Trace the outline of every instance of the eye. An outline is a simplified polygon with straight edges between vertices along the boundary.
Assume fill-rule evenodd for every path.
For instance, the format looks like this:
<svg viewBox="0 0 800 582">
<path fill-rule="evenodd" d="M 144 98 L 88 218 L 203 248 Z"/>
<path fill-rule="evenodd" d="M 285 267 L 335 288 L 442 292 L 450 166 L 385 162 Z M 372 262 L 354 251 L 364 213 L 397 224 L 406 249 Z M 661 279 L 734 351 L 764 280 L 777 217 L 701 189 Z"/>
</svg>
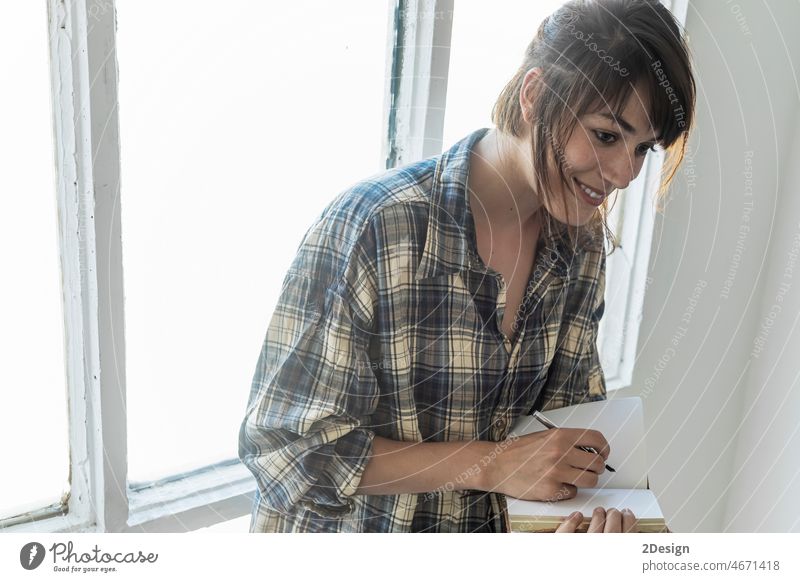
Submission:
<svg viewBox="0 0 800 582">
<path fill-rule="evenodd" d="M 616 135 L 603 131 L 597 130 L 593 130 L 598 140 L 603 144 L 609 145 L 614 143 L 618 137 Z"/>
<path fill-rule="evenodd" d="M 644 156 L 649 152 L 647 151 L 655 152 L 656 150 L 656 145 L 658 144 L 653 144 L 649 146 L 645 144 L 641 146 L 640 147 L 638 154 L 639 152 L 639 155 Z"/>
<path fill-rule="evenodd" d="M 618 139 L 616 135 L 612 133 L 600 130 L 593 130 L 596 137 L 599 142 L 604 145 L 613 145 Z M 648 145 L 644 144 L 637 148 L 637 155 L 644 156 L 650 151 L 655 152 L 657 144 Z"/>
</svg>

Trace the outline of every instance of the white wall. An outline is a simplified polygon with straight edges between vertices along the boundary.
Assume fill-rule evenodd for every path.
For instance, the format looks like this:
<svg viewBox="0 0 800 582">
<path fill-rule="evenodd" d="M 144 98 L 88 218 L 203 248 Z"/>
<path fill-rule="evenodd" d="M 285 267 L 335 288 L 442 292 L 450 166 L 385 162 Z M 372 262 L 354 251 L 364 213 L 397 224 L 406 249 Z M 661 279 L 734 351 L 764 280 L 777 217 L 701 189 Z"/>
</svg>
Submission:
<svg viewBox="0 0 800 582">
<path fill-rule="evenodd" d="M 783 494 L 799 467 L 798 454 L 785 445 L 792 437 L 797 451 L 800 410 L 796 375 L 800 365 L 800 333 L 791 334 L 800 306 L 800 263 L 761 353 L 753 356 L 754 341 L 783 280 L 788 251 L 800 228 L 800 196 L 793 184 L 800 184 L 800 130 L 797 126 L 800 94 L 792 67 L 800 74 L 800 39 L 793 30 L 800 21 L 800 4 L 787 1 L 760 3 L 744 0 L 690 0 L 686 27 L 695 61 L 698 86 L 697 122 L 689 154 L 676 178 L 663 215 L 657 216 L 648 286 L 632 387 L 621 391 L 619 396 L 640 395 L 644 399 L 651 484 L 674 531 L 771 530 L 775 531 L 800 530 L 800 478 Z M 749 169 L 753 179 L 749 185 L 744 172 Z"/>
<path fill-rule="evenodd" d="M 780 168 L 781 182 L 778 188 L 778 199 L 767 268 L 763 279 L 763 291 L 756 332 L 760 348 L 752 361 L 743 400 L 743 413 L 733 468 L 733 486 L 730 490 L 724 524 L 728 531 L 800 531 L 800 325 L 800 194 L 800 117 L 796 117 L 791 147 L 786 148 L 789 154 Z"/>
</svg>

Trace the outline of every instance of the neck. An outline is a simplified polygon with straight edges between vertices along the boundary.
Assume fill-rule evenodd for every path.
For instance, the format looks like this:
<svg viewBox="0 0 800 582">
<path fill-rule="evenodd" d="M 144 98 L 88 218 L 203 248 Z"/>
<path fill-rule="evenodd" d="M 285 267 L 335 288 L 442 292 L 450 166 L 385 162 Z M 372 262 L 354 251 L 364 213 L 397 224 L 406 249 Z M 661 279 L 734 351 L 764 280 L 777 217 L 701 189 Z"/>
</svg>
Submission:
<svg viewBox="0 0 800 582">
<path fill-rule="evenodd" d="M 468 183 L 470 205 L 474 218 L 497 229 L 518 228 L 533 221 L 541 205 L 539 198 L 530 187 L 529 176 L 533 175 L 530 166 L 529 144 L 527 139 L 506 135 L 492 128 L 483 138 L 474 145 L 470 160 L 470 169 Z"/>
</svg>

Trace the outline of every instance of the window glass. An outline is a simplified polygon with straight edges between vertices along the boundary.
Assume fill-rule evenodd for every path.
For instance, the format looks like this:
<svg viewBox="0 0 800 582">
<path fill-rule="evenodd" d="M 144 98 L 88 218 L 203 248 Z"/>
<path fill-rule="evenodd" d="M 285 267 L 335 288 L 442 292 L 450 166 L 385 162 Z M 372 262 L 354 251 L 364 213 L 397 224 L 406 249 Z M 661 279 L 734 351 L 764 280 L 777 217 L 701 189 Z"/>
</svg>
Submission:
<svg viewBox="0 0 800 582">
<path fill-rule="evenodd" d="M 493 2 L 474 0 L 460 0 L 455 3 L 452 34 L 443 141 L 445 149 L 478 128 L 491 127 L 491 110 L 497 97 L 521 64 L 527 47 L 543 19 L 564 3 L 560 0 L 500 0 Z"/>
<path fill-rule="evenodd" d="M 147 481 L 236 457 L 239 429 L 263 339 L 284 276 L 304 232 L 329 201 L 344 188 L 380 170 L 390 3 L 371 0 L 270 2 L 236 0 L 224 2 L 118 0 L 117 4 L 122 172 L 121 199 L 124 276 L 129 481 Z"/>
<path fill-rule="evenodd" d="M 0 386 L 3 413 L 0 425 L 0 464 L 4 478 L 0 480 L 0 519 L 47 506 L 58 501 L 68 489 L 69 463 L 63 305 L 60 261 L 48 37 L 47 3 L 43 2 L 10 2 L 3 5 L 5 22 L 12 23 L 0 35 L 0 52 L 6 56 L 3 61 L 3 75 L 9 82 L 0 94 L 0 158 L 10 163 L 3 164 L 2 207 L 0 214 L 0 265 L 3 275 L 0 291 Z"/>
</svg>

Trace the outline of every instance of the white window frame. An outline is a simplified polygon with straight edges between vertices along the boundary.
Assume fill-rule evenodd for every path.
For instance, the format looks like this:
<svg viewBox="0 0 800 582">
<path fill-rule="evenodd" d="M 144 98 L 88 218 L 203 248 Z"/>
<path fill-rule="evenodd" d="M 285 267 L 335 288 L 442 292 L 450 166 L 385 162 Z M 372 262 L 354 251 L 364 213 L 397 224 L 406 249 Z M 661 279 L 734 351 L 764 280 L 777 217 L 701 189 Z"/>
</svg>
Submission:
<svg viewBox="0 0 800 582">
<path fill-rule="evenodd" d="M 47 0 L 56 148 L 57 192 L 64 304 L 71 474 L 70 495 L 48 507 L 0 521 L 3 532 L 185 532 L 250 514 L 256 487 L 253 477 L 237 458 L 131 490 L 127 482 L 127 439 L 124 312 L 120 202 L 120 156 L 114 0 Z M 390 0 L 396 5 L 388 23 L 384 153 L 387 167 L 403 164 L 441 153 L 454 0 Z M 630 384 L 653 228 L 652 205 L 645 186 L 661 171 L 662 157 L 652 155 L 640 177 L 621 197 L 623 254 L 609 262 L 609 289 L 617 299 L 608 303 L 606 311 L 623 314 L 621 329 L 603 330 L 606 337 L 622 333 L 625 339 L 617 351 L 605 349 L 612 359 L 606 363 L 609 390 Z M 661 0 L 684 22 L 688 0 Z"/>
<path fill-rule="evenodd" d="M 442 153 L 443 135 L 450 53 L 454 0 L 396 0 L 392 26 L 393 40 L 389 89 L 385 123 L 387 136 L 385 156 L 387 168 L 404 165 Z"/>
<path fill-rule="evenodd" d="M 252 506 L 256 480 L 237 459 L 158 481 L 140 489 L 130 489 L 127 482 L 127 440 L 124 311 L 120 201 L 120 154 L 118 110 L 115 9 L 114 0 L 48 0 L 48 26 L 50 46 L 59 227 L 64 308 L 70 451 L 70 492 L 61 502 L 39 510 L 0 520 L 3 532 L 186 532 L 248 514 Z"/>
</svg>

